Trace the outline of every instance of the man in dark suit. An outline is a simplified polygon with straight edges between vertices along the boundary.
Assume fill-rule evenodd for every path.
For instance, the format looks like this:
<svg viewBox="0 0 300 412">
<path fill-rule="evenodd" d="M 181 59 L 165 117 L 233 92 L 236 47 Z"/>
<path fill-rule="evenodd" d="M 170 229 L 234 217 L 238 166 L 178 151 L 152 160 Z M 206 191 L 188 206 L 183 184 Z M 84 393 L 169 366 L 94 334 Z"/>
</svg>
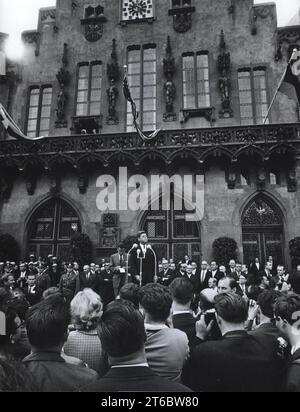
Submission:
<svg viewBox="0 0 300 412">
<path fill-rule="evenodd" d="M 156 259 L 152 248 L 148 243 L 148 236 L 144 231 L 140 231 L 138 235 L 138 243 L 137 247 L 132 250 L 129 257 L 129 270 L 132 276 L 132 280 L 136 283 L 138 283 L 142 286 L 147 285 L 145 284 L 156 282 L 155 274 L 158 274 L 157 265 Z"/>
<path fill-rule="evenodd" d="M 212 260 L 210 268 L 211 274 L 211 278 L 213 278 L 217 280 L 217 282 L 222 278 L 224 277 L 224 274 L 219 271 L 219 268 L 216 262 Z"/>
<path fill-rule="evenodd" d="M 104 262 L 104 269 L 100 270 L 99 275 L 98 294 L 101 296 L 104 306 L 106 306 L 115 299 L 115 296 L 113 284 L 113 272 L 111 269 L 110 263 L 106 262 L 105 264 Z"/>
<path fill-rule="evenodd" d="M 17 280 L 17 285 L 22 289 L 26 288 L 27 284 L 27 280 L 29 273 L 27 269 L 26 270 L 26 265 L 23 263 L 20 264 L 20 269 L 19 276 Z"/>
<path fill-rule="evenodd" d="M 281 334 L 287 339 L 291 347 L 291 356 L 289 360 L 287 371 L 286 380 L 284 388 L 285 392 L 300 392 L 300 335 L 299 330 L 300 308 L 300 296 L 295 294 L 283 295 L 275 302 L 275 312 L 276 326 Z"/>
<path fill-rule="evenodd" d="M 126 254 L 124 249 L 122 245 L 119 245 L 118 249 L 118 253 L 112 255 L 110 259 L 110 263 L 113 273 L 113 286 L 115 298 L 119 295 L 120 290 L 128 280 L 127 278 L 128 274 L 127 271 L 128 259 L 128 255 Z"/>
<path fill-rule="evenodd" d="M 259 273 L 263 271 L 264 269 L 264 268 L 263 264 L 260 263 L 259 258 L 255 258 L 254 263 L 253 261 L 250 265 L 250 273 L 256 277 L 258 277 Z"/>
<path fill-rule="evenodd" d="M 90 267 L 89 265 L 85 265 L 82 272 L 79 275 L 79 286 L 81 292 L 84 288 L 89 288 L 95 291 L 97 291 L 98 290 L 99 282 L 98 274 L 95 272 L 91 272 Z"/>
<path fill-rule="evenodd" d="M 132 303 L 114 301 L 116 302 L 110 304 L 104 313 L 99 323 L 98 332 L 103 349 L 107 353 L 111 367 L 110 371 L 102 378 L 96 382 L 82 389 L 82 391 L 91 392 L 189 392 L 189 389 L 182 385 L 165 379 L 156 375 L 148 366 L 144 347 L 146 338 L 145 334 L 144 321 L 142 314 L 136 309 Z"/>
<path fill-rule="evenodd" d="M 259 274 L 260 277 L 265 276 L 266 276 L 268 280 L 271 280 L 272 276 L 273 278 L 272 271 L 272 267 L 270 263 L 268 261 L 265 266 L 265 269 L 261 272 Z"/>
<path fill-rule="evenodd" d="M 200 343 L 199 339 L 196 336 L 196 327 L 195 329 L 196 320 L 193 315 L 191 308 L 192 301 L 194 293 L 193 292 L 193 286 L 189 280 L 184 277 L 180 277 L 182 278 L 177 278 L 171 283 L 170 287 L 170 291 L 172 295 L 173 300 L 172 309 L 172 319 L 173 327 L 182 331 L 185 332 L 188 338 L 190 347 L 194 346 Z"/>
<path fill-rule="evenodd" d="M 208 288 L 208 282 L 212 275 L 211 271 L 208 270 L 208 264 L 206 261 L 202 261 L 201 265 L 201 269 L 199 272 L 199 277 L 198 275 L 199 281 L 199 292 L 207 288 Z"/>
<path fill-rule="evenodd" d="M 42 290 L 37 286 L 36 281 L 36 275 L 32 274 L 29 274 L 28 277 L 27 286 L 23 289 L 25 296 L 26 300 L 29 302 L 30 306 L 34 306 L 36 304 L 41 300 L 42 296 Z"/>
<path fill-rule="evenodd" d="M 227 271 L 226 272 L 227 276 L 232 278 L 238 281 L 238 275 L 236 269 L 236 263 L 234 259 L 231 259 L 229 263 L 229 267 Z"/>
<path fill-rule="evenodd" d="M 186 269 L 186 273 L 184 277 L 184 278 L 189 279 L 189 280 L 193 286 L 193 290 L 194 294 L 198 294 L 200 290 L 201 286 L 200 285 L 200 280 L 199 276 L 193 273 L 193 266 L 190 264 L 188 264 Z M 208 283 L 208 280 L 207 281 Z"/>
<path fill-rule="evenodd" d="M 278 371 L 276 362 L 261 343 L 244 330 L 244 324 L 248 315 L 248 306 L 245 300 L 235 293 L 226 293 L 216 296 L 215 301 L 215 305 L 217 322 L 223 337 L 223 340 L 205 342 L 193 348 L 189 362 L 187 366 L 189 372 L 184 374 L 188 378 L 190 387 L 195 391 L 214 392 L 255 392 L 274 391 L 279 390 L 278 375 Z M 199 336 L 199 326 L 197 323 L 197 332 Z M 206 328 L 205 322 L 203 328 Z"/>
<path fill-rule="evenodd" d="M 172 277 L 174 273 L 174 271 L 170 269 L 170 265 L 167 259 L 162 259 L 162 270 L 160 273 L 160 282 L 164 285 L 168 285 L 170 280 Z"/>
</svg>

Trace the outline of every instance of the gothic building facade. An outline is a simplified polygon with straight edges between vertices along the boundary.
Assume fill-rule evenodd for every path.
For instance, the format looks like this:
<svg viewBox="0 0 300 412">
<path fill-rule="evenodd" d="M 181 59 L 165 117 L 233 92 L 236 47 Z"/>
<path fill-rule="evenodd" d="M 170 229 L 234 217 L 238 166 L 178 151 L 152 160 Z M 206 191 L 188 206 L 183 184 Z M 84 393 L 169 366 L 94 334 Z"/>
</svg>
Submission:
<svg viewBox="0 0 300 412">
<path fill-rule="evenodd" d="M 23 32 L 22 37 L 25 47 L 25 54 L 21 62 L 6 61 L 6 74 L 0 77 L 0 101 L 28 137 L 46 136 L 42 140 L 22 141 L 13 139 L 0 130 L 0 232 L 10 233 L 19 241 L 24 258 L 30 252 L 45 256 L 51 253 L 64 258 L 73 230 L 81 230 L 93 241 L 95 260 L 111 255 L 120 240 L 142 229 L 146 230 L 160 257 L 178 259 L 187 254 L 198 260 L 212 258 L 212 241 L 224 235 L 236 240 L 240 259 L 248 262 L 258 256 L 262 261 L 271 254 L 279 261 L 290 265 L 288 242 L 300 234 L 300 139 L 299 108 L 296 102 L 279 91 L 267 121 L 265 119 L 270 102 L 294 48 L 300 49 L 300 25 L 278 28 L 275 3 L 254 5 L 252 0 L 57 0 L 56 7 L 40 9 L 37 30 Z M 119 182 L 119 167 L 127 167 L 128 178 L 137 174 L 145 176 L 144 185 L 155 175 L 201 176 L 203 213 L 196 218 L 192 210 L 176 210 L 176 192 L 172 191 L 170 210 L 153 210 L 148 199 L 148 210 L 102 210 L 99 206 L 99 176 L 111 175 Z M 122 88 L 125 65 L 131 92 L 139 113 L 138 122 L 146 135 L 157 129 L 161 129 L 154 140 L 143 141 L 134 129 L 130 104 L 124 98 Z M 6 35 L 0 34 L 0 48 L 2 52 Z M 141 191 L 143 183 L 134 189 Z M 194 178 L 194 192 L 198 186 Z"/>
</svg>

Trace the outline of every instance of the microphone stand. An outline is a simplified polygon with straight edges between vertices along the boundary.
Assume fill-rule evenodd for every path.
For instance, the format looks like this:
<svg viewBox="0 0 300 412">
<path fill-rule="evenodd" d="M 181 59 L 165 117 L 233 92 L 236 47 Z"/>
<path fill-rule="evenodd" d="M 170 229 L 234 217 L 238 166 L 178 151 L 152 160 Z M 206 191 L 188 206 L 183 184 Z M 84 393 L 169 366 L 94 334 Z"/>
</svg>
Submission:
<svg viewBox="0 0 300 412">
<path fill-rule="evenodd" d="M 150 246 L 149 248 L 152 252 L 154 256 L 155 262 L 154 278 L 154 283 L 157 283 L 158 279 L 157 272 L 157 256 L 154 250 L 151 245 L 148 246 Z"/>
<path fill-rule="evenodd" d="M 143 252 L 139 249 L 138 248 L 138 253 L 137 257 L 140 261 L 140 287 L 142 287 L 142 275 L 143 265 L 142 261 L 145 259 L 145 255 L 144 252 Z M 142 256 L 140 257 L 141 252 L 142 252 Z"/>
<path fill-rule="evenodd" d="M 133 249 L 137 248 L 136 246 L 138 245 L 134 244 L 129 251 L 127 255 L 126 270 L 126 279 L 125 283 L 127 283 L 128 279 L 129 265 L 129 261 L 130 255 Z"/>
</svg>

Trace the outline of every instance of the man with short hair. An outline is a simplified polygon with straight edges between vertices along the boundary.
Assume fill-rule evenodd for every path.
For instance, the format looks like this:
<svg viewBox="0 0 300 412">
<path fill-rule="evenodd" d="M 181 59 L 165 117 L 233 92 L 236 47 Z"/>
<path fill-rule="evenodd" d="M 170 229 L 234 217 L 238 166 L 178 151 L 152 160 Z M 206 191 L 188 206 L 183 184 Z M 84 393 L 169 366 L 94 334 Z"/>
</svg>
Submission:
<svg viewBox="0 0 300 412">
<path fill-rule="evenodd" d="M 190 264 L 188 264 L 186 270 L 186 274 L 183 276 L 190 281 L 193 286 L 193 288 L 194 294 L 195 294 L 199 293 L 200 289 L 200 280 L 199 276 L 195 275 L 193 272 L 193 266 Z"/>
<path fill-rule="evenodd" d="M 79 388 L 97 380 L 99 374 L 87 368 L 67 363 L 61 356 L 61 352 L 68 335 L 68 326 L 70 322 L 70 316 L 69 307 L 61 296 L 54 295 L 49 297 L 38 304 L 29 309 L 26 316 L 26 326 L 28 338 L 31 346 L 31 354 L 23 360 L 27 368 L 35 377 L 40 384 L 43 392 L 70 392 L 78 390 Z"/>
<path fill-rule="evenodd" d="M 227 276 L 233 278 L 237 281 L 238 281 L 238 277 L 236 269 L 236 261 L 233 259 L 231 259 L 229 263 L 229 267 L 227 271 Z"/>
<path fill-rule="evenodd" d="M 300 296 L 295 294 L 287 296 L 283 295 L 276 301 L 275 306 L 276 326 L 281 334 L 283 334 L 288 340 L 292 348 L 291 351 L 291 357 L 289 361 L 285 386 L 285 392 L 300 392 L 300 335 L 299 331 L 300 311 Z"/>
<path fill-rule="evenodd" d="M 147 339 L 145 346 L 146 354 L 149 365 L 152 370 L 159 375 L 173 381 L 180 382 L 182 370 L 184 364 L 188 356 L 189 352 L 188 339 L 185 333 L 177 329 L 172 329 L 167 326 L 167 322 L 170 315 L 172 303 L 172 297 L 168 288 L 159 284 L 149 284 L 141 288 L 139 295 L 140 308 L 144 314 Z"/>
<path fill-rule="evenodd" d="M 211 272 L 211 278 L 212 278 L 216 279 L 217 283 L 223 276 L 223 275 L 219 270 L 219 268 L 216 262 L 217 261 L 212 261 L 210 266 Z"/>
<path fill-rule="evenodd" d="M 127 271 L 128 261 L 128 255 L 125 251 L 123 244 L 119 244 L 118 249 L 118 253 L 114 254 L 110 257 L 110 262 L 111 268 L 113 272 L 113 284 L 114 294 L 116 298 L 119 294 L 120 290 L 128 281 L 128 275 Z"/>
<path fill-rule="evenodd" d="M 199 292 L 207 288 L 208 288 L 208 281 L 211 277 L 211 273 L 208 269 L 208 262 L 204 260 L 201 263 L 201 267 L 199 275 Z"/>
<path fill-rule="evenodd" d="M 220 279 L 218 283 L 218 294 L 226 293 L 230 293 L 231 292 L 239 294 L 241 296 L 242 296 L 242 292 L 239 286 L 239 285 L 235 279 L 231 277 L 225 277 L 221 279 Z"/>
<path fill-rule="evenodd" d="M 97 292 L 99 287 L 99 280 L 98 275 L 95 271 L 92 271 L 90 266 L 89 265 L 85 265 L 82 272 L 79 275 L 79 285 L 80 291 L 84 290 L 85 288 L 89 288 Z M 95 269 L 95 267 L 92 268 Z"/>
<path fill-rule="evenodd" d="M 185 373 L 189 380 L 189 387 L 198 392 L 255 392 L 274 391 L 278 390 L 277 373 L 276 365 L 270 355 L 261 343 L 244 330 L 244 324 L 248 315 L 248 306 L 245 300 L 240 296 L 234 293 L 224 293 L 216 296 L 215 301 L 216 316 L 217 322 L 223 337 L 221 340 L 204 342 L 193 349 Z M 199 322 L 203 322 L 203 317 Z"/>
<path fill-rule="evenodd" d="M 168 380 L 156 375 L 152 368 L 150 370 L 147 360 L 145 350 L 145 340 L 146 340 L 143 316 L 134 306 L 132 303 L 115 301 L 108 306 L 99 323 L 98 332 L 101 343 L 104 350 L 108 355 L 109 363 L 111 367 L 108 373 L 98 381 L 82 389 L 85 392 L 147 392 L 189 392 L 190 390 L 182 385 Z"/>
<path fill-rule="evenodd" d="M 193 315 L 191 308 L 192 301 L 194 294 L 193 287 L 190 281 L 183 277 L 174 280 L 171 284 L 169 288 L 173 299 L 172 308 L 172 319 L 173 327 L 182 331 L 185 332 L 188 338 L 190 347 L 194 345 L 200 343 L 196 335 L 196 330 L 195 328 L 196 320 Z"/>
<path fill-rule="evenodd" d="M 155 275 L 158 275 L 158 269 L 154 251 L 153 251 L 151 246 L 148 242 L 148 237 L 146 231 L 140 231 L 138 234 L 138 247 L 133 249 L 130 254 L 129 259 L 129 272 L 131 273 L 133 281 L 141 286 L 143 286 L 149 283 L 156 282 Z"/>
<path fill-rule="evenodd" d="M 161 280 L 162 284 L 167 286 L 169 283 L 171 277 L 174 273 L 173 272 L 170 268 L 170 265 L 167 259 L 163 258 L 165 259 L 162 259 L 162 270 L 160 273 Z"/>
</svg>

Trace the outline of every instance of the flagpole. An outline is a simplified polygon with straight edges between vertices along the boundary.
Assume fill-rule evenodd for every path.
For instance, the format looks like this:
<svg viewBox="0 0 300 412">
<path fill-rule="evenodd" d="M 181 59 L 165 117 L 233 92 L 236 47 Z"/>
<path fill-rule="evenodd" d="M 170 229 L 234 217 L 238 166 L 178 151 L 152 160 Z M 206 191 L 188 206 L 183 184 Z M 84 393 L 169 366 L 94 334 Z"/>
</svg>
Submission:
<svg viewBox="0 0 300 412">
<path fill-rule="evenodd" d="M 297 49 L 294 49 L 290 59 L 284 72 L 281 78 L 278 86 L 276 90 L 270 105 L 269 107 L 263 123 L 265 125 L 267 120 L 268 120 L 269 115 L 274 103 L 280 88 L 286 75 L 286 74 L 288 67 L 292 61 L 293 59 L 294 61 L 294 55 L 297 51 Z"/>
</svg>

